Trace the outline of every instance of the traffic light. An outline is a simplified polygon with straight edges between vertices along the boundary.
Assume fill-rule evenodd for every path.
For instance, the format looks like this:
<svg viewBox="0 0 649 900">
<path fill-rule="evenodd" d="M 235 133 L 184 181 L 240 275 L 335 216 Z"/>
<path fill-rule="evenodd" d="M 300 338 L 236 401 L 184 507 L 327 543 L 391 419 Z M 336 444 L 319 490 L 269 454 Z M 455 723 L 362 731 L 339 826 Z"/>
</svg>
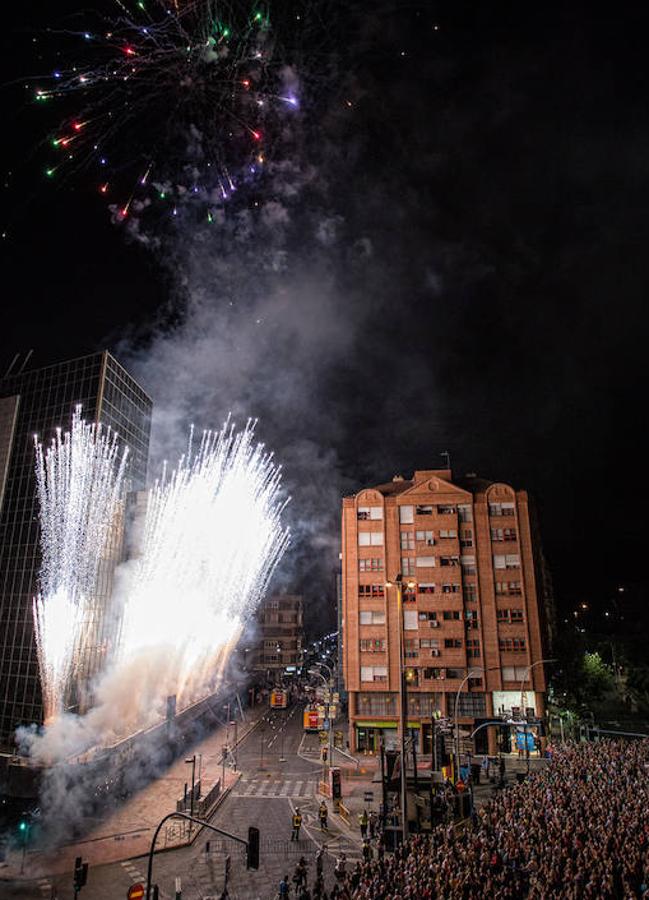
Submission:
<svg viewBox="0 0 649 900">
<path fill-rule="evenodd" d="M 84 863 L 81 856 L 75 859 L 73 886 L 75 891 L 75 895 L 87 884 L 88 863 Z"/>
<path fill-rule="evenodd" d="M 248 830 L 248 838 L 246 858 L 247 869 L 259 869 L 259 853 L 260 833 L 258 828 L 251 826 Z"/>
<path fill-rule="evenodd" d="M 29 830 L 29 824 L 26 818 L 22 817 L 19 822 L 18 827 L 19 834 L 24 838 L 26 838 Z"/>
</svg>

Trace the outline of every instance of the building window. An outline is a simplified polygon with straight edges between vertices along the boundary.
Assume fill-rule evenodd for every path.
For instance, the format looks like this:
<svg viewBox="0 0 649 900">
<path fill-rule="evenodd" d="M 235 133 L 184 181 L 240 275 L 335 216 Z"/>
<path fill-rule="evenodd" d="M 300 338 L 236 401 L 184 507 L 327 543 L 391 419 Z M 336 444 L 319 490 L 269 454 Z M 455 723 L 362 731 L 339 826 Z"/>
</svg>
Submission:
<svg viewBox="0 0 649 900">
<path fill-rule="evenodd" d="M 443 677 L 441 669 L 437 668 L 427 668 L 429 667 L 423 669 L 423 680 L 438 680 Z"/>
<path fill-rule="evenodd" d="M 502 669 L 502 677 L 504 681 L 515 681 L 519 683 L 524 680 L 529 678 L 529 667 L 522 667 L 504 666 Z"/>
<path fill-rule="evenodd" d="M 503 530 L 504 540 L 507 541 L 517 541 L 517 532 L 515 528 L 506 528 Z"/>
<path fill-rule="evenodd" d="M 402 596 L 403 602 L 415 602 L 417 594 L 416 593 L 416 587 L 409 587 L 407 586 L 402 589 Z"/>
<path fill-rule="evenodd" d="M 386 639 L 360 639 L 360 650 L 363 652 L 383 652 L 386 648 Z"/>
<path fill-rule="evenodd" d="M 460 586 L 456 584 L 442 584 L 442 593 L 460 593 Z"/>
<path fill-rule="evenodd" d="M 357 694 L 358 712 L 362 715 L 380 715 L 395 716 L 397 711 L 396 702 L 397 698 L 396 694 L 376 692 L 369 692 Z"/>
<path fill-rule="evenodd" d="M 387 666 L 361 666 L 361 682 L 383 682 L 387 681 Z"/>
<path fill-rule="evenodd" d="M 501 651 L 516 652 L 523 652 L 526 648 L 526 641 L 522 638 L 501 638 L 499 641 L 499 647 Z"/>
<path fill-rule="evenodd" d="M 437 515 L 453 515 L 457 512 L 455 506 L 449 505 L 437 505 Z"/>
<path fill-rule="evenodd" d="M 435 583 L 429 583 L 419 582 L 417 589 L 420 594 L 431 594 L 435 592 Z"/>
<path fill-rule="evenodd" d="M 509 621 L 509 609 L 497 609 L 497 622 L 505 622 Z"/>
<path fill-rule="evenodd" d="M 401 562 L 401 571 L 402 575 L 407 576 L 415 576 L 415 557 L 402 557 Z"/>
<path fill-rule="evenodd" d="M 446 621 L 453 621 L 460 620 L 460 611 L 456 610 L 443 610 L 443 619 Z"/>
<path fill-rule="evenodd" d="M 451 648 L 456 649 L 461 648 L 462 644 L 461 639 L 451 638 L 445 638 L 444 641 L 444 648 L 447 649 Z"/>
<path fill-rule="evenodd" d="M 484 693 L 475 693 L 469 692 L 459 694 L 457 707 L 459 716 L 468 717 L 475 717 L 480 718 L 486 716 L 486 698 Z"/>
<path fill-rule="evenodd" d="M 416 541 L 425 543 L 428 546 L 433 546 L 435 542 L 434 541 L 434 535 L 433 531 L 417 530 L 416 533 Z"/>
<path fill-rule="evenodd" d="M 477 596 L 476 585 L 472 583 L 468 583 L 464 585 L 464 594 L 466 602 L 474 602 L 477 600 Z"/>
<path fill-rule="evenodd" d="M 511 582 L 496 582 L 495 585 L 496 594 L 515 596 L 520 596 L 522 593 L 521 582 L 515 581 Z"/>
<path fill-rule="evenodd" d="M 410 694 L 408 697 L 408 711 L 410 716 L 430 717 L 439 709 L 441 696 L 438 694 Z"/>
<path fill-rule="evenodd" d="M 458 680 L 463 678 L 465 674 L 464 670 L 462 669 L 446 668 L 445 672 L 446 674 L 446 678 L 451 679 L 456 679 Z"/>
<path fill-rule="evenodd" d="M 459 520 L 460 522 L 465 523 L 472 522 L 472 510 L 470 506 L 466 505 L 459 505 L 457 508 Z"/>
<path fill-rule="evenodd" d="M 357 512 L 357 519 L 362 521 L 373 520 L 383 520 L 383 508 L 376 506 L 374 507 L 358 507 Z"/>
<path fill-rule="evenodd" d="M 404 642 L 404 658 L 416 658 L 419 656 L 418 647 L 418 641 L 415 639 L 406 639 Z"/>
<path fill-rule="evenodd" d="M 473 610 L 465 610 L 466 628 L 478 629 L 478 615 L 477 611 Z"/>
<path fill-rule="evenodd" d="M 374 531 L 370 532 L 358 532 L 358 542 L 359 546 L 382 546 L 384 542 L 383 532 Z"/>
<path fill-rule="evenodd" d="M 471 529 L 466 529 L 461 532 L 460 539 L 460 544 L 461 548 L 469 548 L 473 547 L 473 534 Z"/>
<path fill-rule="evenodd" d="M 464 555 L 460 557 L 460 561 L 463 571 L 463 575 L 472 575 L 476 574 L 476 565 L 475 556 L 469 555 Z"/>
<path fill-rule="evenodd" d="M 385 624 L 385 613 L 381 611 L 361 610 L 359 616 L 359 621 L 360 625 L 381 625 Z"/>
<path fill-rule="evenodd" d="M 417 630 L 418 626 L 418 615 L 416 610 L 404 610 L 403 613 L 404 630 Z"/>
<path fill-rule="evenodd" d="M 413 532 L 408 531 L 404 532 L 400 532 L 401 548 L 403 550 L 415 550 L 415 536 Z"/>
<path fill-rule="evenodd" d="M 372 572 L 383 571 L 383 558 L 359 558 L 359 572 Z"/>
<path fill-rule="evenodd" d="M 424 516 L 424 515 L 428 516 L 432 515 L 433 511 L 433 507 L 430 505 L 417 505 L 415 508 L 416 515 L 420 516 Z"/>
<path fill-rule="evenodd" d="M 523 609 L 516 608 L 509 610 L 510 614 L 510 618 L 512 622 L 523 622 Z"/>
<path fill-rule="evenodd" d="M 384 584 L 367 584 L 367 585 L 358 585 L 358 593 L 359 597 L 372 598 L 384 598 Z"/>
<path fill-rule="evenodd" d="M 418 617 L 419 621 L 435 621 L 437 618 L 437 613 L 434 611 L 418 611 Z"/>
<path fill-rule="evenodd" d="M 513 516 L 515 513 L 515 504 L 511 501 L 506 503 L 489 503 L 489 512 L 490 516 Z"/>
<path fill-rule="evenodd" d="M 491 541 L 504 541 L 504 528 L 491 528 Z"/>
<path fill-rule="evenodd" d="M 439 649 L 439 640 L 430 638 L 428 639 L 419 639 L 419 647 L 422 649 Z"/>
<path fill-rule="evenodd" d="M 421 568 L 435 567 L 435 556 L 420 556 L 416 558 L 416 567 Z"/>
<path fill-rule="evenodd" d="M 478 639 L 467 639 L 466 641 L 467 657 L 474 658 L 480 658 L 481 654 L 480 643 Z"/>
<path fill-rule="evenodd" d="M 440 565 L 448 567 L 452 566 L 454 567 L 460 565 L 459 557 L 455 556 L 448 556 L 446 557 L 440 557 Z"/>
<path fill-rule="evenodd" d="M 399 520 L 401 524 L 414 524 L 414 506 L 399 506 Z"/>
<path fill-rule="evenodd" d="M 440 539 L 453 539 L 457 538 L 457 529 L 441 529 L 439 533 Z"/>
<path fill-rule="evenodd" d="M 507 569 L 515 569 L 520 568 L 520 558 L 518 554 L 509 554 L 505 556 L 506 566 Z"/>
<path fill-rule="evenodd" d="M 493 563 L 494 569 L 506 569 L 506 559 L 505 555 L 493 555 Z"/>
</svg>

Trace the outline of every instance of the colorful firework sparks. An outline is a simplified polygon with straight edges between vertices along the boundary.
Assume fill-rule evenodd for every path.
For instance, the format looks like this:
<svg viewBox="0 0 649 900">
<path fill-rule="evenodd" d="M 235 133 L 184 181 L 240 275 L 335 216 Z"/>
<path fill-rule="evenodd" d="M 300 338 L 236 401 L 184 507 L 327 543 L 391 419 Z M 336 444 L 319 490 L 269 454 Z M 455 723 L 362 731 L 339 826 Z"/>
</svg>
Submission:
<svg viewBox="0 0 649 900">
<path fill-rule="evenodd" d="M 41 546 L 40 593 L 34 601 L 34 619 L 46 721 L 56 715 L 64 705 L 71 681 L 79 674 L 80 660 L 87 656 L 101 631 L 102 604 L 97 592 L 101 563 L 109 554 L 119 526 L 127 451 L 120 452 L 116 433 L 99 425 L 86 423 L 81 416 L 81 407 L 76 407 L 70 432 L 62 434 L 60 428 L 48 449 L 36 440 L 36 467 L 37 489 L 40 506 Z"/>
<path fill-rule="evenodd" d="M 259 182 L 263 175 L 263 162 L 276 143 L 285 137 L 287 120 L 299 110 L 298 81 L 294 64 L 294 47 L 307 18 L 302 13 L 309 0 L 294 0 L 290 14 L 282 9 L 281 46 L 266 5 L 208 0 L 181 2 L 116 0 L 117 13 L 88 30 L 51 32 L 60 43 L 58 54 L 73 61 L 28 88 L 38 105 L 57 104 L 69 112 L 49 139 L 52 156 L 43 169 L 49 178 L 84 171 L 117 212 L 117 218 L 127 219 L 134 203 L 139 210 L 162 207 L 167 212 L 185 205 L 209 207 L 219 206 L 239 189 Z"/>
</svg>

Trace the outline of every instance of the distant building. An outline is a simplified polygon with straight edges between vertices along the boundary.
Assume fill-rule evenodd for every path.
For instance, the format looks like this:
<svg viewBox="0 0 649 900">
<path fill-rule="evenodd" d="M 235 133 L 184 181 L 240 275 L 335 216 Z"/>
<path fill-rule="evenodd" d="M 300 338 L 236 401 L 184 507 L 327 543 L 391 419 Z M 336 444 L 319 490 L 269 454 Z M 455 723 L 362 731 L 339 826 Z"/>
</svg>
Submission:
<svg viewBox="0 0 649 900">
<path fill-rule="evenodd" d="M 291 667 L 299 667 L 302 663 L 303 641 L 303 600 L 300 595 L 273 595 L 264 601 L 258 610 L 257 619 L 258 628 L 257 637 L 257 646 L 252 649 L 250 668 L 270 675 Z"/>
<path fill-rule="evenodd" d="M 40 564 L 38 499 L 36 493 L 34 439 L 35 433 L 47 445 L 58 427 L 69 429 L 76 404 L 81 404 L 84 418 L 111 427 L 129 448 L 128 487 L 133 491 L 145 486 L 152 408 L 152 401 L 127 372 L 107 351 L 91 355 L 38 369 L 10 373 L 0 380 L 0 745 L 11 745 L 13 732 L 18 725 L 42 721 L 41 690 L 32 619 L 32 601 L 38 590 L 38 573 Z M 83 663 L 88 679 L 100 666 L 107 638 L 106 623 L 98 620 L 95 641 Z M 98 602 L 109 598 L 113 568 L 121 552 L 121 523 L 116 523 L 117 530 L 112 555 L 102 570 L 102 584 L 98 586 Z"/>
<path fill-rule="evenodd" d="M 551 587 L 526 491 L 472 477 L 454 483 L 450 469 L 417 471 L 409 481 L 397 476 L 392 482 L 367 489 L 343 500 L 342 533 L 343 656 L 346 688 L 349 693 L 350 743 L 353 750 L 377 751 L 381 738 L 388 747 L 396 743 L 399 708 L 399 679 L 402 664 L 406 669 L 409 726 L 421 754 L 432 753 L 432 716 L 437 713 L 454 719 L 456 694 L 466 677 L 458 702 L 458 718 L 466 733 L 495 716 L 520 712 L 521 701 L 530 716 L 540 717 L 545 711 L 545 671 L 539 661 L 546 658 L 551 624 Z M 404 658 L 400 659 L 396 587 L 385 585 L 402 573 Z M 490 727 L 476 735 L 477 749 L 496 751 L 496 728 Z"/>
</svg>

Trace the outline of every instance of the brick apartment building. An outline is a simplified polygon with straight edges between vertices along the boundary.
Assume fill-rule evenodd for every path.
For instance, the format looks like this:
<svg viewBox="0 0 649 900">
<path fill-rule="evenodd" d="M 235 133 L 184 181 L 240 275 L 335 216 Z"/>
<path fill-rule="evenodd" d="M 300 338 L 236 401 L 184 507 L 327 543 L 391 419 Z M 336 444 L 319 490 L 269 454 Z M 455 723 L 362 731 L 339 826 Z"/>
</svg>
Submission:
<svg viewBox="0 0 649 900">
<path fill-rule="evenodd" d="M 257 644 L 253 651 L 252 668 L 268 674 L 300 666 L 302 662 L 303 640 L 303 600 L 300 595 L 273 595 L 262 602 L 257 615 Z"/>
<path fill-rule="evenodd" d="M 552 607 L 550 582 L 526 492 L 471 476 L 454 483 L 450 469 L 417 471 L 409 481 L 397 476 L 392 482 L 367 489 L 343 500 L 342 528 L 343 657 L 346 687 L 349 693 L 350 745 L 353 750 L 377 751 L 381 737 L 387 748 L 396 744 L 398 730 L 400 661 L 396 587 L 385 584 L 403 573 L 404 661 L 408 699 L 408 729 L 417 737 L 418 753 L 432 754 L 432 714 L 454 717 L 456 693 L 466 675 L 475 672 L 463 689 L 458 706 L 459 724 L 472 727 L 520 707 L 522 682 L 524 708 L 538 717 L 544 715 L 545 672 L 539 661 L 546 658 Z M 476 735 L 475 750 L 496 752 L 496 728 L 488 727 Z"/>
</svg>

